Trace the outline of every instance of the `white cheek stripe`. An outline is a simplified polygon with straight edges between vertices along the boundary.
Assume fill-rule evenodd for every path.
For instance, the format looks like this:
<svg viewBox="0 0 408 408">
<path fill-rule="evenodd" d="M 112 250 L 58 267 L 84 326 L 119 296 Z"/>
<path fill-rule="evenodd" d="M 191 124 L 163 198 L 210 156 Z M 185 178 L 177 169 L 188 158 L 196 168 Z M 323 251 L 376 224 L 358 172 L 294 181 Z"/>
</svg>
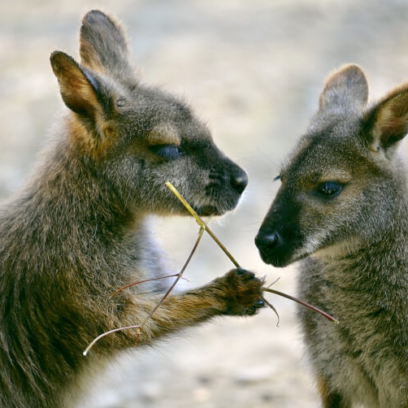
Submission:
<svg viewBox="0 0 408 408">
<path fill-rule="evenodd" d="M 328 247 L 320 248 L 320 247 L 330 234 L 331 233 L 329 229 L 316 231 L 312 236 L 308 238 L 305 244 L 299 249 L 294 253 L 294 258 L 297 259 L 312 255 L 335 258 L 333 257 L 341 256 L 345 254 L 350 254 L 355 249 L 360 247 L 361 242 L 358 237 L 350 237 L 347 239 L 333 244 Z"/>
<path fill-rule="evenodd" d="M 304 245 L 295 252 L 294 257 L 297 258 L 303 257 L 309 255 L 310 255 L 320 248 L 319 247 L 329 234 L 329 230 L 320 230 L 315 232 L 312 236 L 308 237 Z"/>
</svg>

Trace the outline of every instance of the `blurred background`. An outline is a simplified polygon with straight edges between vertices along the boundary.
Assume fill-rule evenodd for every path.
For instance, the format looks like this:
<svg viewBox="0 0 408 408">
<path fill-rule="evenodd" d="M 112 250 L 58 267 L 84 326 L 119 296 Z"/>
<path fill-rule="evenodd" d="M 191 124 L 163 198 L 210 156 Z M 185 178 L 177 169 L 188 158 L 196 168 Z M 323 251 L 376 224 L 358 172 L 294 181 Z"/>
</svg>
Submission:
<svg viewBox="0 0 408 408">
<path fill-rule="evenodd" d="M 250 185 L 238 210 L 220 220 L 212 220 L 210 226 L 241 264 L 263 276 L 271 283 L 280 278 L 274 288 L 292 294 L 296 293 L 296 266 L 283 269 L 275 269 L 262 263 L 252 241 L 279 185 L 271 180 L 279 173 L 280 164 L 304 130 L 317 107 L 318 96 L 326 76 L 342 64 L 352 62 L 360 64 L 369 77 L 371 98 L 379 98 L 391 88 L 408 79 L 408 2 L 404 0 L 205 0 L 103 0 L 99 1 L 77 0 L 0 0 L 0 198 L 6 197 L 19 188 L 30 170 L 62 105 L 56 80 L 50 68 L 49 55 L 53 50 L 61 50 L 78 57 L 78 34 L 81 16 L 91 8 L 100 8 L 117 16 L 127 26 L 133 58 L 143 82 L 159 86 L 184 98 L 209 126 L 219 147 L 249 172 Z M 249 319 L 226 318 L 187 331 L 150 349 L 137 349 L 121 356 L 97 377 L 94 386 L 78 407 L 126 408 L 135 407 L 207 408 L 294 407 L 310 408 L 319 406 L 313 379 L 304 356 L 293 303 L 283 298 L 267 296 L 280 313 L 280 324 L 271 310 L 263 310 L 260 315 Z M 168 266 L 178 271 L 189 254 L 199 228 L 192 220 L 181 218 L 173 220 L 157 220 L 157 233 L 168 254 Z M 232 264 L 207 236 L 186 273 L 189 280 L 181 285 L 188 288 L 204 284 L 232 268 Z"/>
</svg>

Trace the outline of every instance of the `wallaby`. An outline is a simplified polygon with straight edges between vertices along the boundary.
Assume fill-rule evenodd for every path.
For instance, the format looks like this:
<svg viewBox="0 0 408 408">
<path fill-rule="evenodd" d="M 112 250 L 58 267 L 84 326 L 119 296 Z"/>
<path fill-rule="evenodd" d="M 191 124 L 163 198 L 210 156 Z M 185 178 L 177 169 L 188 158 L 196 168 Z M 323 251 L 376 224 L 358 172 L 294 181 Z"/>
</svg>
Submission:
<svg viewBox="0 0 408 408">
<path fill-rule="evenodd" d="M 395 89 L 378 102 L 367 106 L 368 86 L 364 73 L 357 65 L 347 65 L 328 78 L 320 98 L 319 109 L 305 134 L 280 172 L 281 186 L 256 238 L 256 243 L 265 262 L 281 268 L 302 259 L 298 290 L 301 298 L 339 318 L 340 324 L 336 325 L 305 309 L 300 309 L 299 313 L 309 356 L 315 372 L 323 406 L 327 408 L 347 408 L 361 404 L 369 408 L 387 408 L 408 407 L 408 190 L 407 169 L 396 148 L 408 131 L 408 83 Z"/>
<path fill-rule="evenodd" d="M 160 90 L 142 85 L 136 77 L 128 58 L 128 49 L 123 29 L 115 20 L 99 11 L 90 11 L 83 19 L 80 34 L 80 63 L 61 51 L 51 54 L 51 66 L 58 80 L 63 101 L 68 108 L 59 122 L 37 168 L 27 184 L 0 208 L 0 407 L 51 408 L 68 406 L 75 396 L 79 379 L 89 366 L 135 344 L 136 330 L 121 331 L 103 338 L 85 358 L 82 353 L 94 337 L 112 329 L 141 323 L 163 295 L 144 288 L 123 291 L 111 299 L 112 292 L 132 282 L 166 274 L 161 261 L 161 253 L 149 232 L 148 215 L 189 214 L 164 183 L 167 179 L 181 192 L 201 216 L 220 215 L 235 208 L 247 184 L 247 175 L 215 146 L 209 131 L 194 115 L 189 107 L 174 97 Z M 262 283 L 252 272 L 236 269 L 201 288 L 169 296 L 143 328 L 137 345 L 150 345 L 163 336 L 221 315 L 253 315 L 263 304 L 261 289 Z"/>
</svg>

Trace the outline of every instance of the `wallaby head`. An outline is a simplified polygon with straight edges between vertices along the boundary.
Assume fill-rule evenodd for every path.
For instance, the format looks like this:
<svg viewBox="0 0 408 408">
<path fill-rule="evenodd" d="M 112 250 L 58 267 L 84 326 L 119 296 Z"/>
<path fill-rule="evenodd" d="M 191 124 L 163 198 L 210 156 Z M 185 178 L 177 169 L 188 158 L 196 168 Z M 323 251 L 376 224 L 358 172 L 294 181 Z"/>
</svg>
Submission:
<svg viewBox="0 0 408 408">
<path fill-rule="evenodd" d="M 129 59 L 128 47 L 122 28 L 111 18 L 99 11 L 90 11 L 83 19 L 80 35 L 80 64 L 63 52 L 54 52 L 51 57 L 52 68 L 58 80 L 64 103 L 71 111 L 67 119 L 70 137 L 70 148 L 86 161 L 93 161 L 92 165 L 119 196 L 122 203 L 129 210 L 136 208 L 141 212 L 145 211 L 162 214 L 186 214 L 185 209 L 165 186 L 166 181 L 171 181 L 201 215 L 219 215 L 234 208 L 247 184 L 247 174 L 223 154 L 215 145 L 208 129 L 193 113 L 189 106 L 174 97 L 158 89 L 142 85 L 137 79 Z"/>
<path fill-rule="evenodd" d="M 367 107 L 368 85 L 364 74 L 358 66 L 348 64 L 329 77 L 320 98 L 319 109 L 312 121 L 309 128 L 280 172 L 279 178 L 282 184 L 256 238 L 256 244 L 264 261 L 275 266 L 284 266 L 315 253 L 324 255 L 347 246 L 351 242 L 359 243 L 382 239 L 385 233 L 393 229 L 400 204 L 407 191 L 405 172 L 397 171 L 401 164 L 395 149 L 408 130 L 408 84 L 394 90 L 377 103 Z"/>
</svg>

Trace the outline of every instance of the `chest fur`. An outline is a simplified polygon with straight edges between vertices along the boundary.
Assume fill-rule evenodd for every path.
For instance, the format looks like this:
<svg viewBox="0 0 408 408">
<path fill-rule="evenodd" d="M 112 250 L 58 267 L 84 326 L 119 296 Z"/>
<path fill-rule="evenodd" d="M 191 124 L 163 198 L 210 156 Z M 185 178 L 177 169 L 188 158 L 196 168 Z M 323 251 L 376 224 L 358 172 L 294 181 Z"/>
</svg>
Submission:
<svg viewBox="0 0 408 408">
<path fill-rule="evenodd" d="M 369 406 L 376 407 L 379 389 L 395 390 L 408 389 L 408 366 L 406 359 L 408 352 L 408 295 L 406 258 L 395 256 L 391 261 L 385 257 L 378 258 L 367 252 L 354 257 L 348 257 L 323 263 L 316 259 L 307 259 L 302 266 L 298 283 L 299 297 L 328 312 L 340 321 L 340 325 L 335 325 L 308 310 L 299 309 L 299 314 L 302 324 L 309 356 L 316 370 L 327 378 L 331 378 L 334 387 L 340 389 L 347 395 L 359 396 L 359 400 Z"/>
</svg>

